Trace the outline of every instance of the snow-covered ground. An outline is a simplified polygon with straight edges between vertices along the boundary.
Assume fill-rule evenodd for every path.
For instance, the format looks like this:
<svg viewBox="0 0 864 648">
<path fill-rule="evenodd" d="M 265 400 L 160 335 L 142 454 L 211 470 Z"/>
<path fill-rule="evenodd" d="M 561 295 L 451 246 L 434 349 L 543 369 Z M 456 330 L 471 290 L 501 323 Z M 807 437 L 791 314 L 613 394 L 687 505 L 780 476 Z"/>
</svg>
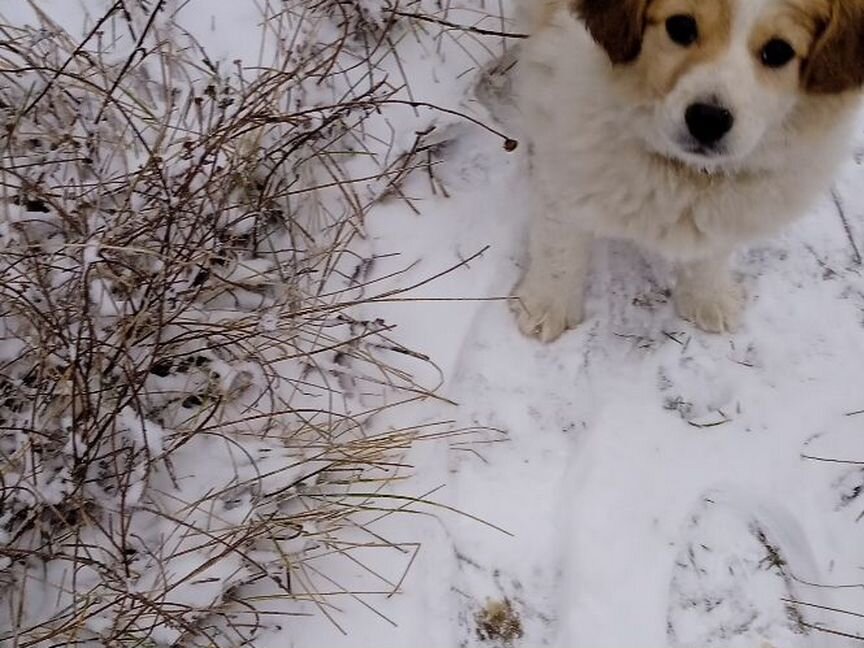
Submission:
<svg viewBox="0 0 864 648">
<path fill-rule="evenodd" d="M 864 614 L 864 413 L 864 267 L 864 166 L 860 157 L 849 158 L 832 194 L 787 233 L 742 252 L 738 266 L 751 300 L 743 328 L 734 335 L 705 335 L 676 317 L 669 299 L 670 273 L 663 263 L 622 242 L 604 241 L 596 248 L 586 322 L 549 347 L 520 337 L 505 302 L 523 261 L 525 234 L 522 153 L 505 153 L 501 139 L 471 123 L 440 119 L 442 145 L 433 176 L 417 173 L 404 189 L 416 211 L 396 198 L 373 209 L 367 222 L 378 292 L 422 284 L 396 299 L 362 307 L 392 325 L 399 344 L 430 356 L 439 369 L 417 377 L 427 385 L 443 381 L 440 397 L 376 420 L 380 429 L 426 421 L 451 434 L 419 444 L 409 456 L 413 477 L 399 489 L 440 504 L 416 506 L 417 515 L 391 516 L 380 533 L 399 548 L 399 561 L 376 553 L 363 568 L 347 560 L 335 567 L 340 583 L 361 582 L 360 572 L 373 570 L 381 580 L 380 592 L 345 594 L 327 616 L 296 617 L 257 646 L 384 648 L 483 646 L 600 648 L 856 646 L 860 641 L 815 630 L 818 625 L 850 635 L 864 635 L 864 618 L 831 610 Z M 500 53 L 501 39 L 490 35 L 484 47 L 473 34 L 470 47 L 457 37 L 441 38 L 436 49 L 406 47 L 402 65 L 416 100 L 432 102 L 489 120 L 508 111 L 485 91 L 485 106 L 472 93 L 483 67 Z M 242 35 L 255 33 L 251 0 L 208 0 L 196 19 L 216 47 L 254 52 Z M 409 133 L 424 121 L 418 116 L 398 125 Z M 405 547 L 421 546 L 406 572 Z M 448 20 L 469 22 L 472 11 L 453 12 Z M 455 3 L 480 11 L 481 0 Z"/>
<path fill-rule="evenodd" d="M 421 476 L 439 472 L 446 504 L 502 528 L 497 532 L 470 519 L 447 516 L 438 543 L 405 584 L 406 595 L 423 602 L 401 622 L 410 626 L 430 610 L 412 583 L 448 601 L 439 620 L 423 624 L 442 632 L 435 645 L 498 645 L 483 641 L 484 606 L 507 600 L 523 626 L 513 646 L 642 647 L 857 645 L 810 629 L 819 624 L 854 635 L 864 631 L 860 616 L 828 612 L 817 606 L 864 611 L 864 546 L 861 535 L 864 440 L 864 389 L 864 283 L 858 249 L 864 242 L 864 170 L 859 159 L 849 159 L 832 195 L 786 234 L 743 251 L 738 265 L 752 302 L 743 328 L 734 335 L 706 335 L 676 317 L 668 298 L 669 268 L 622 242 L 603 242 L 596 251 L 587 322 L 549 347 L 519 337 L 503 300 L 517 277 L 524 250 L 521 165 L 481 133 L 467 133 L 452 150 L 445 172 L 452 197 L 425 199 L 420 217 L 383 210 L 371 224 L 379 250 L 399 250 L 403 259 L 420 259 L 415 278 L 445 268 L 489 246 L 481 257 L 421 290 L 428 302 L 393 305 L 385 316 L 399 325 L 400 339 L 437 359 L 446 378 L 445 394 L 459 405 L 440 408 L 431 416 L 455 418 L 457 427 L 478 427 L 477 446 L 455 445 L 445 453 L 425 449 L 416 460 Z M 383 633 L 381 645 L 408 645 L 401 639 Z"/>
<path fill-rule="evenodd" d="M 470 299 L 394 306 L 387 313 L 408 343 L 438 359 L 446 378 L 446 395 L 460 405 L 449 410 L 459 426 L 489 427 L 480 445 L 419 458 L 421 475 L 440 470 L 447 504 L 503 528 L 508 534 L 492 531 L 466 519 L 447 519 L 448 567 L 434 559 L 414 576 L 425 587 L 437 580 L 440 595 L 450 600 L 449 618 L 440 622 L 451 632 L 439 645 L 482 645 L 476 626 L 477 614 L 489 600 L 509 600 L 522 621 L 524 635 L 514 646 L 760 646 L 763 639 L 777 646 L 827 645 L 828 634 L 800 635 L 808 626 L 823 623 L 854 634 L 861 618 L 824 613 L 814 606 L 864 610 L 864 545 L 860 542 L 864 471 L 854 463 L 864 457 L 862 371 L 864 364 L 864 281 L 855 246 L 864 240 L 864 168 L 851 158 L 831 197 L 784 236 L 760 243 L 741 255 L 740 270 L 752 303 L 743 329 L 735 335 L 715 336 L 701 333 L 676 317 L 668 300 L 669 274 L 663 264 L 620 242 L 604 242 L 596 251 L 587 322 L 550 347 L 520 338 L 504 302 L 483 300 L 505 296 L 517 276 L 524 245 L 519 164 L 490 143 L 467 136 L 451 158 L 452 200 L 429 199 L 420 218 L 382 212 L 374 224 L 379 246 L 422 259 L 420 273 L 447 266 L 489 245 L 482 257 L 423 290 L 427 297 Z M 792 599 L 812 605 L 790 607 Z"/>
</svg>

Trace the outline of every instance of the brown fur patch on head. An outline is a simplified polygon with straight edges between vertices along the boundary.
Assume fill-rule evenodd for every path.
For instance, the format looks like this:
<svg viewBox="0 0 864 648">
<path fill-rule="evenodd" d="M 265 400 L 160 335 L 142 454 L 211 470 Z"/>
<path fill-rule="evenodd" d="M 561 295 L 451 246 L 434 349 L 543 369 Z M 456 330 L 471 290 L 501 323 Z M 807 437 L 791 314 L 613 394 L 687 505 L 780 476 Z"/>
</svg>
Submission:
<svg viewBox="0 0 864 648">
<path fill-rule="evenodd" d="M 748 37 L 748 43 L 755 61 L 762 84 L 767 87 L 773 87 L 780 92 L 799 92 L 802 86 L 802 81 L 806 62 L 813 52 L 817 38 L 821 35 L 831 16 L 832 0 L 778 0 L 770 5 L 760 17 Z M 779 68 L 771 68 L 761 64 L 762 53 L 767 44 L 775 39 L 781 39 L 788 43 L 794 51 L 795 61 Z"/>
<path fill-rule="evenodd" d="M 584 22 L 595 41 L 605 49 L 614 64 L 623 64 L 633 62 L 640 54 L 645 23 L 645 12 L 649 0 L 572 0 L 572 7 L 575 12 Z"/>
<path fill-rule="evenodd" d="M 861 87 L 864 82 L 864 0 L 832 0 L 831 5 L 831 15 L 827 22 L 821 25 L 818 37 L 802 71 L 802 86 L 809 92 L 817 94 L 838 93 Z"/>
<path fill-rule="evenodd" d="M 811 53 L 816 39 L 828 23 L 831 15 L 831 0 L 783 0 L 772 7 L 761 18 L 754 31 L 749 35 L 750 45 L 755 57 L 759 58 L 762 49 L 772 38 L 782 38 L 790 44 L 799 59 L 806 60 Z"/>
<path fill-rule="evenodd" d="M 729 0 L 652 0 L 646 13 L 646 27 L 643 43 L 643 55 L 637 63 L 635 73 L 641 86 L 648 96 L 655 98 L 662 97 L 673 89 L 681 77 L 694 67 L 716 58 L 726 51 L 730 41 L 732 25 L 732 8 Z M 700 37 L 689 47 L 682 47 L 670 40 L 665 27 L 666 20 L 675 15 L 690 15 L 696 20 Z"/>
</svg>

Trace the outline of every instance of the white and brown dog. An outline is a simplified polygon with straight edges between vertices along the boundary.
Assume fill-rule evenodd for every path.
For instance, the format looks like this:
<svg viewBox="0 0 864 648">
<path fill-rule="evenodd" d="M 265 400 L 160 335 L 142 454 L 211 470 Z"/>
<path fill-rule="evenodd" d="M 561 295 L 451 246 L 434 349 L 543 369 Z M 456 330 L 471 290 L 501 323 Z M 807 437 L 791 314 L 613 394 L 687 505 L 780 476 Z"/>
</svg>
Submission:
<svg viewBox="0 0 864 648">
<path fill-rule="evenodd" d="M 675 301 L 679 314 L 707 331 L 734 330 L 745 300 L 728 267 L 730 255 L 741 243 L 771 233 L 801 214 L 827 186 L 851 139 L 859 89 L 864 81 L 864 0 L 521 0 L 524 25 L 531 33 L 522 53 L 517 82 L 518 103 L 531 149 L 531 177 L 534 207 L 529 266 L 516 290 L 514 302 L 521 331 L 548 342 L 582 321 L 584 291 L 593 236 L 625 237 L 666 256 L 679 267 Z"/>
</svg>

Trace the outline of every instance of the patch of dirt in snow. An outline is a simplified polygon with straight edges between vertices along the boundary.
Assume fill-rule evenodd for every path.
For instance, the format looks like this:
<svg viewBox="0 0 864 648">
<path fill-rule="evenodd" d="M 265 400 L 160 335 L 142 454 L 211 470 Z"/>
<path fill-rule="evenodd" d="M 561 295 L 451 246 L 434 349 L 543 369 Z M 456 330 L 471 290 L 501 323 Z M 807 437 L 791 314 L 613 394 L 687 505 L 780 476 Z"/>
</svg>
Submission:
<svg viewBox="0 0 864 648">
<path fill-rule="evenodd" d="M 505 598 L 496 600 L 489 600 L 474 616 L 477 627 L 477 637 L 483 641 L 504 646 L 512 646 L 514 642 L 523 636 L 522 623 L 518 613 L 509 599 Z"/>
</svg>

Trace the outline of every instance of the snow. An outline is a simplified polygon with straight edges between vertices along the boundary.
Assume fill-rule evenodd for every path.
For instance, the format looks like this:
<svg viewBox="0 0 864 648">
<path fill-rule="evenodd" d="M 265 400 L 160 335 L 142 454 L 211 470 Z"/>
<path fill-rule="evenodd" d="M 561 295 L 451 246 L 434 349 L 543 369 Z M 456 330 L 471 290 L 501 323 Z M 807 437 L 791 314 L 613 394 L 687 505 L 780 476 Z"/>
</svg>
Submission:
<svg viewBox="0 0 864 648">
<path fill-rule="evenodd" d="M 596 249 L 586 322 L 549 347 L 520 337 L 505 302 L 525 256 L 523 151 L 506 153 L 499 137 L 453 117 L 403 109 L 370 126 L 370 136 L 394 129 L 397 150 L 429 124 L 438 124 L 444 160 L 433 170 L 447 197 L 420 173 L 405 188 L 416 211 L 397 198 L 380 202 L 366 223 L 377 295 L 421 286 L 362 308 L 369 319 L 383 319 L 398 344 L 431 357 L 436 369 L 401 358 L 421 385 L 440 386 L 437 398 L 376 415 L 375 428 L 380 434 L 425 422 L 442 435 L 419 443 L 407 456 L 413 477 L 397 486 L 394 496 L 424 497 L 428 502 L 403 501 L 413 514 L 388 516 L 375 540 L 358 531 L 358 542 L 391 544 L 389 554 L 370 549 L 361 568 L 354 555 L 323 551 L 308 586 L 345 589 L 325 616 L 312 604 L 284 607 L 295 616 L 258 640 L 260 646 L 381 648 L 500 645 L 478 631 L 478 619 L 490 602 L 509 600 L 521 626 L 511 645 L 607 648 L 853 646 L 851 642 L 807 629 L 822 624 L 851 634 L 864 634 L 861 619 L 820 608 L 864 611 L 864 544 L 860 540 L 864 498 L 864 416 L 853 414 L 864 408 L 864 279 L 857 247 L 864 246 L 864 167 L 860 158 L 848 160 L 831 196 L 787 232 L 741 253 L 739 269 L 751 301 L 745 324 L 735 335 L 704 335 L 676 317 L 668 297 L 671 275 L 665 264 L 620 241 L 601 242 Z M 422 40 L 404 46 L 402 64 L 414 97 L 484 118 L 507 113 L 507 106 L 480 103 L 471 93 L 480 70 L 500 52 L 500 38 L 476 48 L 451 35 L 430 51 Z M 233 36 L 258 34 L 259 10 L 234 0 L 188 2 L 180 17 L 208 52 L 223 61 L 261 58 L 257 40 Z M 212 548 L 187 547 L 178 538 L 168 575 L 143 564 L 139 587 L 166 587 L 166 581 L 209 564 Z M 201 441 L 185 449 L 187 466 L 201 461 L 214 471 L 231 471 L 240 459 L 214 441 Z M 259 486 L 266 493 L 301 477 L 284 473 L 285 458 L 260 452 L 242 470 L 275 476 Z M 188 584 L 171 592 L 171 603 L 204 606 L 219 595 L 210 587 Z M 135 443 L 160 448 L 162 431 L 128 416 L 127 427 Z M 242 568 L 237 560 L 206 567 L 197 576 L 231 581 Z M 234 267 L 232 278 L 249 281 L 266 269 L 250 262 Z M 207 484 L 187 479 L 181 496 L 190 503 L 202 497 Z M 24 19 L 28 4 L 18 0 L 0 10 L 12 22 Z M 249 501 L 216 515 L 236 519 L 251 513 Z M 180 635 L 166 626 L 155 639 L 170 642 Z M 273 314 L 261 313 L 261 328 L 274 329 Z M 479 12 L 480 0 L 463 0 L 457 4 Z M 68 8 L 69 2 L 44 3 L 43 10 Z M 62 485 L 59 479 L 41 489 L 48 496 Z M 171 533 L 164 520 L 148 533 Z M 473 13 L 454 10 L 454 22 Z"/>
<path fill-rule="evenodd" d="M 453 446 L 446 454 L 418 449 L 417 474 L 440 473 L 445 504 L 479 517 L 513 534 L 495 533 L 467 518 L 446 518 L 445 551 L 438 551 L 404 584 L 408 597 L 417 585 L 429 592 L 404 622 L 443 627 L 437 645 L 483 645 L 476 632 L 477 613 L 490 600 L 509 599 L 522 619 L 524 636 L 515 645 L 618 647 L 848 645 L 824 633 L 801 634 L 816 624 L 860 634 L 860 620 L 814 607 L 862 611 L 860 520 L 862 471 L 857 465 L 816 461 L 806 456 L 859 462 L 864 454 L 860 418 L 848 414 L 862 408 L 862 265 L 830 196 L 791 230 L 742 252 L 739 268 L 751 302 L 745 326 L 736 335 L 708 336 L 676 318 L 668 299 L 669 271 L 664 264 L 621 242 L 603 242 L 596 250 L 587 322 L 548 348 L 519 337 L 503 301 L 516 278 L 524 250 L 521 166 L 481 133 L 465 133 L 450 153 L 444 172 L 452 199 L 425 195 L 420 216 L 408 217 L 396 208 L 381 210 L 369 225 L 379 251 L 400 250 L 399 262 L 419 260 L 404 283 L 432 274 L 490 245 L 480 258 L 412 294 L 418 302 L 386 306 L 385 321 L 396 323 L 400 341 L 433 357 L 443 373 L 444 394 L 459 406 L 434 408 L 429 420 L 454 416 L 456 427 L 481 427 L 475 447 Z M 864 172 L 860 160 L 850 159 L 836 185 L 853 240 L 861 245 Z M 429 597 L 448 601 L 438 625 L 427 620 Z M 375 646 L 420 645 L 383 631 Z M 771 570 L 768 546 L 777 548 L 786 568 Z M 800 620 L 790 619 L 785 600 L 801 600 Z M 690 567 L 683 558 L 694 545 L 703 552 Z"/>
</svg>

